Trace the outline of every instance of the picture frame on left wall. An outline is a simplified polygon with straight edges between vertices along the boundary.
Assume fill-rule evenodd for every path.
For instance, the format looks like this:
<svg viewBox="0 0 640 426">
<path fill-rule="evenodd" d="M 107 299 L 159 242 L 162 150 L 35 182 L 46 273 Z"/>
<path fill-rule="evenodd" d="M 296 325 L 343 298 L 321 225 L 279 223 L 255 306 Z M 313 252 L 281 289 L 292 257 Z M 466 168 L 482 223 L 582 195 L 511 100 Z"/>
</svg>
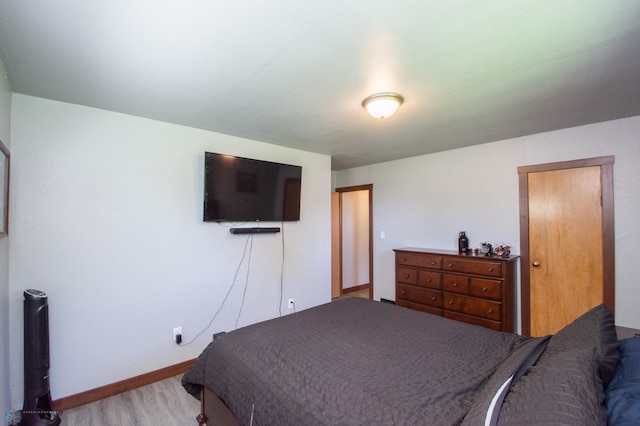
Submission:
<svg viewBox="0 0 640 426">
<path fill-rule="evenodd" d="M 2 141 L 0 140 L 0 202 L 0 237 L 7 236 L 8 232 L 9 197 L 9 187 L 10 165 L 10 155 L 9 151 Z"/>
</svg>

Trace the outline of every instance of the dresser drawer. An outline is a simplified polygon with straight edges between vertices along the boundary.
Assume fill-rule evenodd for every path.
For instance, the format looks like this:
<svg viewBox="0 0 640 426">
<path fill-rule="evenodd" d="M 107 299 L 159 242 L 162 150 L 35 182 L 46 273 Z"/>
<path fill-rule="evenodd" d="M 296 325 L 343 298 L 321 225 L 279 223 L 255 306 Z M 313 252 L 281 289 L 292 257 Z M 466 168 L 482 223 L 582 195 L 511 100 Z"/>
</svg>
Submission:
<svg viewBox="0 0 640 426">
<path fill-rule="evenodd" d="M 488 298 L 497 300 L 501 300 L 502 296 L 502 285 L 501 281 L 495 280 L 475 278 L 471 278 L 470 293 L 473 296 L 484 298 Z"/>
<path fill-rule="evenodd" d="M 443 287 L 444 291 L 446 291 L 463 294 L 469 294 L 470 279 L 468 276 L 456 275 L 444 274 L 443 279 Z"/>
<path fill-rule="evenodd" d="M 401 252 L 396 252 L 396 261 L 398 265 L 406 265 L 439 269 L 441 269 L 442 265 L 442 257 L 433 255 L 413 253 Z"/>
<path fill-rule="evenodd" d="M 398 268 L 397 272 L 397 276 L 396 278 L 398 282 L 400 282 L 412 284 L 416 284 L 417 282 L 418 271 L 416 269 L 404 268 Z"/>
<path fill-rule="evenodd" d="M 497 261 L 491 261 L 469 260 L 462 259 L 446 258 L 443 265 L 444 270 L 481 275 L 500 277 L 502 274 L 502 264 Z"/>
<path fill-rule="evenodd" d="M 442 275 L 440 272 L 420 270 L 418 273 L 418 285 L 430 288 L 437 289 L 442 289 Z"/>
<path fill-rule="evenodd" d="M 425 288 L 402 284 L 398 284 L 398 292 L 397 296 L 398 300 L 402 300 L 412 302 L 419 303 L 435 307 L 442 307 L 442 292 L 432 290 Z"/>
<path fill-rule="evenodd" d="M 415 303 L 410 302 L 400 299 L 396 303 L 396 305 L 414 310 L 420 311 L 428 313 L 439 316 L 443 316 L 443 310 L 440 308 L 433 307 L 426 305 Z"/>
<path fill-rule="evenodd" d="M 501 317 L 501 304 L 497 302 L 462 296 L 448 293 L 444 293 L 444 309 L 450 310 L 476 316 L 493 320 L 499 321 Z"/>
</svg>

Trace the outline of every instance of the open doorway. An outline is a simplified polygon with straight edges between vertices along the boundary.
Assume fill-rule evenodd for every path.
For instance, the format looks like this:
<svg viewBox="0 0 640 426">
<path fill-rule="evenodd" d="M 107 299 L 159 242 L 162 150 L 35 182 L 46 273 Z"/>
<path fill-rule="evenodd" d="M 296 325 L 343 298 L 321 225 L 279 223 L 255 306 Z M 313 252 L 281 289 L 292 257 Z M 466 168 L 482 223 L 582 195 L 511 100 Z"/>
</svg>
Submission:
<svg viewBox="0 0 640 426">
<path fill-rule="evenodd" d="M 373 299 L 373 281 L 372 232 L 373 228 L 372 219 L 372 197 L 373 184 L 339 188 L 332 195 L 332 299 L 347 295 L 364 293 L 369 299 Z"/>
</svg>

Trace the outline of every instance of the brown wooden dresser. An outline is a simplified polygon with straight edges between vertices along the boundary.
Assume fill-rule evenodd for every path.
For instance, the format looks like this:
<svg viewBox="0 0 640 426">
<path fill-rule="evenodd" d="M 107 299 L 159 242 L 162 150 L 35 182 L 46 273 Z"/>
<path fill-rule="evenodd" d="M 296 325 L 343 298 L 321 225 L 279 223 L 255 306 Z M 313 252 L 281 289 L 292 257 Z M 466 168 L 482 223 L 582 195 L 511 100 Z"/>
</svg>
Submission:
<svg viewBox="0 0 640 426">
<path fill-rule="evenodd" d="M 515 290 L 517 278 L 517 256 L 504 257 L 493 255 L 489 256 L 468 254 L 460 255 L 456 251 L 418 248 L 394 249 L 396 258 L 396 304 L 405 307 L 505 332 L 515 332 L 516 320 Z"/>
</svg>

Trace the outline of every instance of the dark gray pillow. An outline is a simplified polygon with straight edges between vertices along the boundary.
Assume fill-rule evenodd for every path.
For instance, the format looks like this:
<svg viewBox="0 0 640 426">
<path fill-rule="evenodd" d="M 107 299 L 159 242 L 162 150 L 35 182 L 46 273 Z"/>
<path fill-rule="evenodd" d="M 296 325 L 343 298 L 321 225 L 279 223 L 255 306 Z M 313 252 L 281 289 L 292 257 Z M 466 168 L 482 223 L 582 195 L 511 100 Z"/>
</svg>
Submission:
<svg viewBox="0 0 640 426">
<path fill-rule="evenodd" d="M 576 349 L 595 349 L 598 369 L 605 390 L 614 375 L 619 358 L 619 345 L 612 313 L 605 305 L 601 304 L 593 308 L 581 316 L 554 335 L 549 342 L 546 352 L 561 352 Z"/>
<path fill-rule="evenodd" d="M 607 425 L 607 415 L 601 383 L 597 367 L 595 351 L 591 349 L 577 349 L 543 354 L 537 364 L 530 368 L 528 372 L 513 384 L 503 403 L 499 416 L 498 425 L 521 425 L 525 424 L 546 425 Z"/>
</svg>

